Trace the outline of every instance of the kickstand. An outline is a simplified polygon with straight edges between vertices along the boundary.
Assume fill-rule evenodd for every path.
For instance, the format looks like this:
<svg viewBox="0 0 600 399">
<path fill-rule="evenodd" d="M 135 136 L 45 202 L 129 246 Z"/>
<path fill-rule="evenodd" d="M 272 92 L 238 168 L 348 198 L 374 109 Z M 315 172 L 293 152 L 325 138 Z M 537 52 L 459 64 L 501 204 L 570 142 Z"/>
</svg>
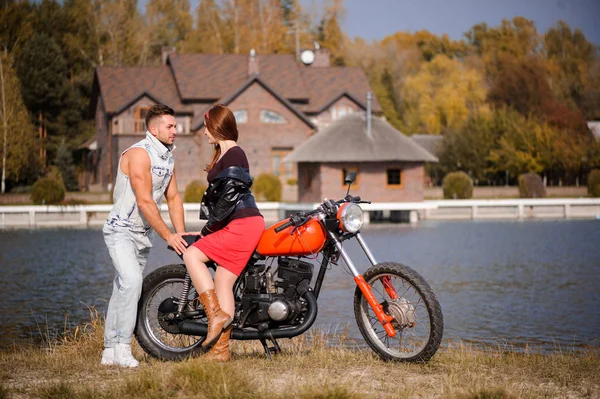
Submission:
<svg viewBox="0 0 600 399">
<path fill-rule="evenodd" d="M 266 339 L 262 338 L 264 339 L 259 339 L 262 344 L 265 351 L 266 355 L 269 360 L 272 360 L 271 353 L 276 354 L 280 353 L 281 349 L 275 338 L 269 338 L 269 339 L 273 344 L 272 348 L 268 346 Z"/>
</svg>

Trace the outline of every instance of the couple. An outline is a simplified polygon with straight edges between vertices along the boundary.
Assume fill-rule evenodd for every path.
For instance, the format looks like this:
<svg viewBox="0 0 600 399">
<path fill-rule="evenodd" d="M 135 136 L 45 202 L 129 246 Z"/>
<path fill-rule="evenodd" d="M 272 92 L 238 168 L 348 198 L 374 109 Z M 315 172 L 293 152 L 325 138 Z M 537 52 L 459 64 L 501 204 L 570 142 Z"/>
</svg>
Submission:
<svg viewBox="0 0 600 399">
<path fill-rule="evenodd" d="M 211 349 L 205 357 L 217 361 L 230 360 L 229 340 L 234 309 L 233 285 L 247 263 L 265 228 L 264 220 L 256 205 L 250 189 L 252 182 L 245 153 L 237 144 L 238 132 L 234 114 L 226 107 L 218 103 L 204 115 L 205 134 L 214 148 L 212 159 L 206 168 L 209 186 L 202 199 L 201 218 L 208 220 L 201 232 L 185 233 L 183 204 L 177 187 L 173 154 L 177 126 L 172 109 L 162 104 L 151 106 L 146 116 L 147 136 L 122 153 L 119 163 L 113 197 L 114 204 L 102 231 L 116 272 L 106 317 L 102 364 L 136 367 L 140 364 L 131 354 L 131 343 L 142 286 L 143 272 L 151 245 L 149 234 L 154 229 L 183 259 L 208 319 L 208 334 L 202 346 Z M 162 219 L 159 208 L 163 194 L 167 200 L 170 218 L 176 233 L 171 231 Z M 214 261 L 218 266 L 213 279 L 206 265 L 207 261 Z M 202 235 L 189 247 L 183 235 Z"/>
</svg>

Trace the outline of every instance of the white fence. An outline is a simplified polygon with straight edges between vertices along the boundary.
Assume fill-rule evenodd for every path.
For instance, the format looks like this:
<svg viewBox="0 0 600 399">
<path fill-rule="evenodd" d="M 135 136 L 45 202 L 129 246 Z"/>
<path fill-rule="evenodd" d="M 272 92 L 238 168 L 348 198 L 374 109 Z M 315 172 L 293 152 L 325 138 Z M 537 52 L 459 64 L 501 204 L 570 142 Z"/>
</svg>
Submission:
<svg viewBox="0 0 600 399">
<path fill-rule="evenodd" d="M 600 199 L 589 198 L 568 199 L 517 199 L 495 200 L 443 200 L 416 202 L 400 202 L 360 204 L 365 211 L 365 223 L 369 223 L 371 218 L 385 219 L 402 212 L 411 217 L 403 218 L 415 223 L 418 219 L 515 219 L 538 218 L 600 218 Z M 0 228 L 17 227 L 64 226 L 79 226 L 102 225 L 109 213 L 112 205 L 77 205 L 75 206 L 0 206 Z M 280 220 L 295 212 L 314 209 L 318 204 L 314 203 L 290 203 L 262 202 L 257 204 L 268 224 Z M 199 204 L 184 204 L 186 224 L 191 225 L 202 223 L 199 219 Z M 168 208 L 164 203 L 160 209 L 164 219 L 169 221 Z"/>
</svg>

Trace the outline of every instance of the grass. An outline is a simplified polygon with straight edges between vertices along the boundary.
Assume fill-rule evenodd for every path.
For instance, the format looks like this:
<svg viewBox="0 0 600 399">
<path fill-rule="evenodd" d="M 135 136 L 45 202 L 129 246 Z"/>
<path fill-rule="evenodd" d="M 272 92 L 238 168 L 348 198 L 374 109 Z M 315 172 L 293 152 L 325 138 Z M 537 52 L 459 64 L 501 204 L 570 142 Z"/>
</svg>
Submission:
<svg viewBox="0 0 600 399">
<path fill-rule="evenodd" d="M 504 347 L 479 349 L 460 343 L 450 343 L 444 346 L 428 364 L 389 363 L 382 361 L 369 350 L 340 345 L 341 341 L 347 342 L 343 334 L 335 336 L 319 332 L 310 332 L 294 339 L 280 341 L 283 351 L 271 361 L 267 360 L 259 343 L 233 341 L 232 362 L 225 364 L 212 363 L 200 357 L 178 362 L 160 362 L 145 355 L 134 342 L 133 353 L 142 362 L 139 370 L 100 366 L 99 362 L 102 349 L 103 322 L 92 308 L 90 322 L 39 348 L 15 349 L 0 353 L 0 398 L 195 398 L 366 398 L 453 398 L 457 399 L 562 398 L 600 398 L 600 353 L 596 347 L 582 352 L 564 351 L 549 355 L 532 349 L 517 353 Z"/>
</svg>

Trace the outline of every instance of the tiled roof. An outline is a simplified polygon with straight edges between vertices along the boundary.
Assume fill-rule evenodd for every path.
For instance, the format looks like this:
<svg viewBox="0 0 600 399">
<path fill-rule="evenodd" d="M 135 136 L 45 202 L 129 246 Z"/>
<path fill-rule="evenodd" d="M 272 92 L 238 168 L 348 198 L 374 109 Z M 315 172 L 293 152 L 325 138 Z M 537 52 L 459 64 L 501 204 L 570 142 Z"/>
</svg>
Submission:
<svg viewBox="0 0 600 399">
<path fill-rule="evenodd" d="M 172 74 L 168 66 L 161 66 L 157 67 L 101 67 L 96 70 L 97 77 L 106 112 L 110 114 L 118 113 L 142 96 L 147 95 L 156 101 L 167 104 L 178 113 L 191 112 L 191 107 L 182 104 L 176 89 Z"/>
<path fill-rule="evenodd" d="M 371 131 L 370 136 L 367 131 L 365 112 L 357 112 L 343 117 L 312 136 L 307 140 L 299 145 L 295 150 L 285 157 L 284 162 L 370 162 L 393 161 L 422 162 L 438 162 L 437 158 L 421 147 L 414 141 L 397 130 L 382 118 L 376 116 L 372 117 Z"/>
<path fill-rule="evenodd" d="M 155 67 L 101 67 L 96 70 L 99 87 L 107 113 L 118 113 L 145 93 L 157 101 L 170 105 L 177 112 L 193 112 L 196 118 L 196 110 L 223 99 L 248 82 L 248 69 L 249 55 L 227 54 L 182 54 L 169 56 L 167 65 Z M 321 112 L 334 101 L 345 95 L 366 109 L 366 93 L 371 89 L 366 76 L 360 68 L 348 67 L 308 67 L 297 63 L 294 56 L 289 54 L 257 55 L 260 80 L 285 99 L 292 102 L 299 111 L 310 114 Z M 381 106 L 374 95 L 372 104 L 374 113 L 381 113 Z"/>
<path fill-rule="evenodd" d="M 217 100 L 229 94 L 247 80 L 247 56 L 232 54 L 185 54 L 168 57 L 176 81 L 179 92 L 183 101 L 200 100 L 206 101 Z"/>
<path fill-rule="evenodd" d="M 301 107 L 302 111 L 308 113 L 319 113 L 335 99 L 339 98 L 344 93 L 348 93 L 353 100 L 358 101 L 366 109 L 366 93 L 370 90 L 370 86 L 366 76 L 360 68 L 354 67 L 302 67 L 301 69 L 304 82 L 309 89 L 310 95 L 310 100 L 308 104 Z M 381 107 L 375 95 L 373 95 L 372 110 L 377 113 L 382 112 Z"/>
</svg>

